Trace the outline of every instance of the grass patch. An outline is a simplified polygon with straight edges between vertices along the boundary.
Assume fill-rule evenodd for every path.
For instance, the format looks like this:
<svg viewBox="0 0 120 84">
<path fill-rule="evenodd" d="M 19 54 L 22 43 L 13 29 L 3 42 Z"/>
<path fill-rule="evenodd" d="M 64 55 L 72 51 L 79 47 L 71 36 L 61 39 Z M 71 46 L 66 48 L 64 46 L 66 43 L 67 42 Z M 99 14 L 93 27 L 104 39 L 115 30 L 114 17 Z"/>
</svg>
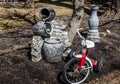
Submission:
<svg viewBox="0 0 120 84">
<path fill-rule="evenodd" d="M 72 14 L 72 9 L 66 6 L 72 6 L 72 3 L 70 2 L 60 2 L 60 4 L 47 3 L 43 3 L 39 2 L 41 3 L 36 3 L 35 6 L 35 10 L 32 8 L 28 9 L 20 8 L 22 9 L 16 8 L 11 8 L 7 9 L 9 8 L 0 7 L 0 12 L 1 10 L 0 15 L 0 34 L 11 31 L 13 28 L 18 28 L 16 27 L 22 26 L 26 23 L 32 22 L 34 18 L 33 19 L 34 14 L 36 16 L 38 21 L 40 20 L 40 18 L 39 13 L 41 8 L 44 7 L 50 7 L 54 9 L 56 13 L 56 16 L 71 16 Z M 27 14 L 29 15 L 26 15 Z"/>
</svg>

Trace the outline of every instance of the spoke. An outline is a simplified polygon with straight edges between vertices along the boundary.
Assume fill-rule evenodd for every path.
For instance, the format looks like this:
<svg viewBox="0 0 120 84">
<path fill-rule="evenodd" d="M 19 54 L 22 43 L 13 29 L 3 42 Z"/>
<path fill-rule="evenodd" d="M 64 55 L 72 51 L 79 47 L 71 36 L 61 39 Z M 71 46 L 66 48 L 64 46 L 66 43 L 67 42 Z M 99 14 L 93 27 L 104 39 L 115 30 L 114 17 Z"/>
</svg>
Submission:
<svg viewBox="0 0 120 84">
<path fill-rule="evenodd" d="M 81 73 L 79 73 L 83 76 L 81 77 L 85 77 L 85 74 Z"/>
<path fill-rule="evenodd" d="M 73 75 L 73 73 L 72 72 L 68 72 L 67 75 L 67 76 L 72 77 Z"/>
<path fill-rule="evenodd" d="M 85 69 L 86 70 L 91 68 L 93 67 L 89 67 L 83 66 L 81 67 L 82 69 L 80 70 L 84 70 Z"/>
<path fill-rule="evenodd" d="M 74 69 L 74 66 L 72 65 L 70 65 L 69 68 Z"/>
<path fill-rule="evenodd" d="M 76 69 L 76 65 L 77 64 L 73 63 L 69 66 L 69 70 L 70 69 L 74 71 L 75 67 Z"/>
<path fill-rule="evenodd" d="M 71 70 L 73 73 L 74 70 L 69 68 L 66 70 L 70 72 Z"/>
<path fill-rule="evenodd" d="M 78 82 L 79 81 L 79 77 L 75 77 L 75 82 Z"/>
<path fill-rule="evenodd" d="M 73 80 L 73 76 L 69 76 L 68 78 L 71 82 Z"/>
<path fill-rule="evenodd" d="M 72 80 L 74 82 L 79 82 L 77 78 L 78 77 L 73 77 Z"/>
</svg>

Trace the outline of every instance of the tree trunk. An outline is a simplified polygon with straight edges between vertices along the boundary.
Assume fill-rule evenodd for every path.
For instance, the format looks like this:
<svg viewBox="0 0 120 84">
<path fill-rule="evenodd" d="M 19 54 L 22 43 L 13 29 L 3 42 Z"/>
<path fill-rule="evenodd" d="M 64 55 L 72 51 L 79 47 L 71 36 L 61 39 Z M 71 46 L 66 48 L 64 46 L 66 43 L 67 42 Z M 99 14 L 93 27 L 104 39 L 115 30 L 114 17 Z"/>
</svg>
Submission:
<svg viewBox="0 0 120 84">
<path fill-rule="evenodd" d="M 120 0 L 117 0 L 117 15 L 120 15 Z"/>
<path fill-rule="evenodd" d="M 30 8 L 32 8 L 34 5 L 34 0 L 26 0 L 25 5 L 25 7 Z"/>
<path fill-rule="evenodd" d="M 54 2 L 60 1 L 58 0 L 50 0 Z"/>
<path fill-rule="evenodd" d="M 114 12 L 115 16 L 116 14 L 119 15 L 120 13 L 120 0 L 113 0 L 110 8 L 110 11 Z"/>
<path fill-rule="evenodd" d="M 74 37 L 76 34 L 77 29 L 81 27 L 80 26 L 82 19 L 84 11 L 84 6 L 83 8 L 84 2 L 84 0 L 72 0 L 73 4 L 73 12 L 70 25 L 70 29 L 68 31 L 68 36 L 70 41 L 72 42 L 74 38 Z"/>
</svg>

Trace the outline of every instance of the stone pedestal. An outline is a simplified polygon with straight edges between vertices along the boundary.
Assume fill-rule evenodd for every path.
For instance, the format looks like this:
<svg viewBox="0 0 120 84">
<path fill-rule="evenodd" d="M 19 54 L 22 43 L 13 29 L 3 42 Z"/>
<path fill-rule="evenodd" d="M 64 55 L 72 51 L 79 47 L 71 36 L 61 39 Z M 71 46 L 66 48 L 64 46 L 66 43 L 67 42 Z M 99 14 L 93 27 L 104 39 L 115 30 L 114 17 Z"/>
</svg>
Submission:
<svg viewBox="0 0 120 84">
<path fill-rule="evenodd" d="M 43 40 L 44 41 L 40 36 L 33 36 L 31 47 L 31 52 L 32 60 L 33 62 L 37 62 L 41 59 L 42 59 L 41 49 L 43 44 Z"/>
<path fill-rule="evenodd" d="M 88 31 L 88 36 L 89 40 L 91 40 L 95 42 L 99 42 L 99 38 L 98 40 L 99 36 L 99 30 L 98 32 L 99 20 L 97 14 L 97 12 L 99 8 L 98 6 L 94 5 L 92 7 L 91 17 L 90 15 L 89 23 L 89 27 L 90 29 Z M 94 39 L 94 37 L 95 37 L 95 38 Z M 96 39 L 96 37 L 97 37 L 97 38 Z"/>
</svg>

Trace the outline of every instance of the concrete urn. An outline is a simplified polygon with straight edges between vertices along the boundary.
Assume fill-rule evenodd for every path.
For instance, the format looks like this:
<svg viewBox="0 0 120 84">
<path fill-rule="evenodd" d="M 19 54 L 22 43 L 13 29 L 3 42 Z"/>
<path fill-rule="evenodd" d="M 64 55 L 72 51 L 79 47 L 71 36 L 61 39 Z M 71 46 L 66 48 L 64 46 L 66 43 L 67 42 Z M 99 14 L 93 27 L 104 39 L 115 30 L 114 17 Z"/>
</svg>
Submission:
<svg viewBox="0 0 120 84">
<path fill-rule="evenodd" d="M 62 42 L 60 41 L 61 40 L 55 37 L 50 37 L 52 38 L 46 38 L 44 41 L 43 48 L 43 52 L 45 57 L 44 57 L 47 62 L 56 63 L 56 62 L 60 62 L 62 58 L 62 55 L 64 50 L 64 46 Z"/>
</svg>

